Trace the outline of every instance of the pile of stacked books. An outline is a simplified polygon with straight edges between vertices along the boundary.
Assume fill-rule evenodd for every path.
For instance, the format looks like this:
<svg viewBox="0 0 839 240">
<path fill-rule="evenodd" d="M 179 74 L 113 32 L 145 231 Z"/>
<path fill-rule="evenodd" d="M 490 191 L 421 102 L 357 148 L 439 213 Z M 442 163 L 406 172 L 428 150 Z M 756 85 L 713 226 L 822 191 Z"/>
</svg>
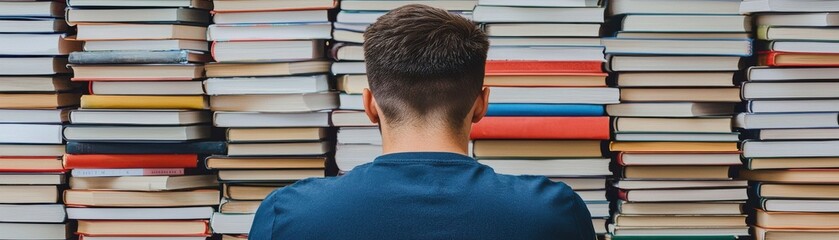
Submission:
<svg viewBox="0 0 839 240">
<path fill-rule="evenodd" d="M 332 149 L 331 142 L 327 141 L 330 111 L 338 106 L 337 94 L 331 91 L 327 74 L 331 63 L 325 59 L 326 40 L 331 38 L 331 25 L 328 18 L 328 10 L 334 8 L 334 1 L 215 0 L 213 23 L 208 32 L 212 45 L 212 54 L 215 62 L 207 65 L 206 91 L 211 97 L 211 108 L 214 112 L 214 126 L 227 129 L 228 154 L 208 157 L 206 164 L 209 169 L 217 169 L 223 190 L 223 200 L 211 223 L 214 233 L 223 234 L 228 238 L 246 238 L 255 212 L 263 199 L 275 189 L 309 177 L 324 177 L 325 162 Z"/>
<path fill-rule="evenodd" d="M 0 231 L 2 238 L 17 239 L 64 239 L 70 230 L 65 224 L 64 204 L 60 204 L 60 188 L 64 188 L 65 178 L 60 158 L 64 151 L 61 125 L 67 121 L 67 108 L 78 106 L 79 97 L 76 86 L 70 83 L 65 66 L 67 53 L 80 49 L 81 45 L 64 39 L 68 28 L 63 19 L 64 2 L 38 1 L 0 1 Z"/>
<path fill-rule="evenodd" d="M 616 154 L 616 171 L 621 179 L 614 185 L 618 198 L 610 231 L 616 239 L 646 239 L 654 234 L 685 237 L 698 236 L 717 236 L 724 240 L 750 234 L 741 207 L 747 198 L 746 181 L 733 180 L 731 172 L 741 165 L 738 149 L 739 135 L 732 130 L 731 124 L 735 106 L 740 100 L 737 74 L 752 51 L 751 42 L 749 38 L 750 20 L 738 14 L 739 0 L 696 0 L 674 1 L 652 0 L 616 0 L 611 2 L 610 11 L 613 23 L 618 29 L 616 37 L 603 40 L 616 84 L 621 90 L 621 104 L 608 106 L 607 111 L 613 118 L 615 138 L 610 147 Z"/>
<path fill-rule="evenodd" d="M 738 115 L 736 125 L 746 131 L 750 139 L 743 142 L 743 156 L 747 169 L 741 173 L 741 177 L 754 182 L 751 188 L 751 209 L 755 209 L 754 235 L 756 239 L 839 239 L 839 158 L 839 125 L 836 120 L 839 115 L 839 83 L 836 79 L 839 72 L 839 34 L 837 13 L 839 9 L 839 1 L 796 1 L 754 0 L 742 2 L 741 12 L 753 14 L 761 49 L 758 66 L 748 69 L 748 81 L 742 85 L 743 97 L 748 101 L 745 107 L 746 112 Z"/>
<path fill-rule="evenodd" d="M 210 234 L 208 221 L 219 198 L 215 176 L 202 173 L 199 169 L 199 153 L 224 147 L 198 141 L 210 138 L 209 114 L 202 84 L 203 72 L 202 63 L 208 60 L 205 31 L 209 18 L 210 3 L 206 1 L 157 2 L 143 1 L 73 1 L 67 10 L 68 22 L 78 28 L 77 39 L 85 41 L 85 51 L 71 53 L 69 61 L 75 73 L 73 80 L 88 82 L 90 94 L 82 96 L 81 109 L 70 113 L 71 125 L 63 130 L 69 149 L 64 157 L 64 168 L 71 169 L 70 188 L 64 192 L 64 201 L 68 206 L 68 218 L 78 220 L 76 233 L 86 239 L 141 236 L 166 238 L 203 239 Z"/>
<path fill-rule="evenodd" d="M 483 24 L 490 38 L 485 84 L 490 90 L 488 115 L 472 128 L 473 153 L 480 163 L 491 166 L 497 173 L 519 175 L 544 175 L 555 181 L 565 182 L 581 196 L 592 214 L 595 231 L 604 235 L 606 219 L 609 215 L 609 204 L 606 198 L 606 177 L 612 175 L 609 169 L 610 158 L 604 157 L 601 147 L 603 140 L 610 140 L 609 117 L 604 116 L 604 105 L 618 103 L 619 93 L 617 88 L 607 88 L 606 75 L 602 69 L 604 61 L 603 48 L 600 43 L 600 31 L 604 18 L 604 8 L 595 1 L 510 1 L 480 0 L 474 12 L 474 19 Z"/>
<path fill-rule="evenodd" d="M 361 164 L 371 161 L 382 153 L 380 132 L 376 126 L 369 121 L 363 111 L 361 92 L 368 87 L 365 68 L 363 49 L 361 45 L 363 41 L 363 31 L 379 17 L 391 10 L 412 3 L 407 1 L 355 0 L 341 1 L 341 10 L 334 25 L 333 35 L 337 43 L 332 46 L 331 56 L 335 61 L 332 66 L 332 73 L 336 76 L 337 88 L 341 92 L 339 109 L 332 114 L 332 124 L 339 128 L 337 135 L 336 162 L 338 169 L 342 172 L 346 172 Z M 477 1 L 422 1 L 426 5 L 444 9 L 465 16 L 469 16 Z"/>
</svg>

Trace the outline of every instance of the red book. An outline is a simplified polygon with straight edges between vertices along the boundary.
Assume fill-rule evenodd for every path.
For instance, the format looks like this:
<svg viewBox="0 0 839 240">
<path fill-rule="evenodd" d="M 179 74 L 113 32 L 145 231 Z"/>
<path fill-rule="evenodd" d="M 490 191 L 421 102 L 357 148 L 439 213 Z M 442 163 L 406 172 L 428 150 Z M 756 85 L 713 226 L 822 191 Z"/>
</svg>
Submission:
<svg viewBox="0 0 839 240">
<path fill-rule="evenodd" d="M 80 155 L 70 154 L 65 154 L 63 161 L 65 169 L 88 168 L 196 168 L 198 160 L 197 154 L 134 154 L 130 155 L 108 154 L 84 154 Z"/>
<path fill-rule="evenodd" d="M 610 137 L 609 117 L 486 117 L 478 123 L 473 125 L 470 139 L 567 139 L 608 140 Z"/>
<path fill-rule="evenodd" d="M 509 73 L 520 73 L 524 74 L 543 73 L 603 73 L 602 66 L 603 62 L 597 61 L 486 61 L 486 74 Z"/>
<path fill-rule="evenodd" d="M 760 65 L 768 66 L 795 67 L 805 67 L 809 66 L 816 67 L 835 67 L 839 66 L 839 54 L 831 53 L 807 53 L 787 52 L 767 51 L 765 52 L 761 52 L 759 56 Z"/>
</svg>

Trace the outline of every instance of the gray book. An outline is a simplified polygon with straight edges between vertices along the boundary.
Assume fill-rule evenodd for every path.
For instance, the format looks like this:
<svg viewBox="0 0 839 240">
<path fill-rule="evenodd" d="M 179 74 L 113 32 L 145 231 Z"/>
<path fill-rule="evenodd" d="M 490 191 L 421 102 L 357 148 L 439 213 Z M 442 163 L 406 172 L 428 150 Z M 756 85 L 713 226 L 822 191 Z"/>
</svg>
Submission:
<svg viewBox="0 0 839 240">
<path fill-rule="evenodd" d="M 202 52 L 183 50 L 173 50 L 171 51 L 97 51 L 75 52 L 71 53 L 68 61 L 72 64 L 184 64 L 194 62 L 206 62 L 210 60 L 209 56 Z"/>
</svg>

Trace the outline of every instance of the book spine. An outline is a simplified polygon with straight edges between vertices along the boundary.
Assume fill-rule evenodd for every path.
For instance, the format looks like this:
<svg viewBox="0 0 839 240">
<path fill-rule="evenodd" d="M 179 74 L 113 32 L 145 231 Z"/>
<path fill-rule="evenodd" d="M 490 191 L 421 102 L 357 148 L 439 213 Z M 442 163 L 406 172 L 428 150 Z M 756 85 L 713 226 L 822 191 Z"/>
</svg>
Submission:
<svg viewBox="0 0 839 240">
<path fill-rule="evenodd" d="M 93 51 L 85 52 L 74 52 L 69 55 L 68 63 L 75 64 L 183 64 L 188 63 L 188 51 Z"/>
<path fill-rule="evenodd" d="M 147 169 L 139 168 L 137 169 L 76 169 L 72 170 L 73 177 L 107 177 L 130 176 L 165 176 L 184 175 L 184 168 L 159 168 Z"/>
<path fill-rule="evenodd" d="M 206 141 L 204 142 L 178 143 L 111 143 L 71 142 L 67 142 L 65 149 L 68 154 L 189 154 L 193 153 L 205 155 L 216 154 L 226 154 L 227 150 L 227 144 L 223 141 Z"/>
</svg>

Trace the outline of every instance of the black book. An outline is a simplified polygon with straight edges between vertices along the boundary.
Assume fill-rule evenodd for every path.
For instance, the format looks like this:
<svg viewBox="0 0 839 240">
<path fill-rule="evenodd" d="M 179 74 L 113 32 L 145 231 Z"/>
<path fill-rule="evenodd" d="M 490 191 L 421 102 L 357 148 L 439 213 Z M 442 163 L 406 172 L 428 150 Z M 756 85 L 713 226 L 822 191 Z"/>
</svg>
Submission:
<svg viewBox="0 0 839 240">
<path fill-rule="evenodd" d="M 92 142 L 67 142 L 66 147 L 66 153 L 71 154 L 200 154 L 204 155 L 217 154 L 226 154 L 227 150 L 227 144 L 223 141 L 201 141 L 199 142 L 171 143 L 114 143 Z"/>
</svg>

